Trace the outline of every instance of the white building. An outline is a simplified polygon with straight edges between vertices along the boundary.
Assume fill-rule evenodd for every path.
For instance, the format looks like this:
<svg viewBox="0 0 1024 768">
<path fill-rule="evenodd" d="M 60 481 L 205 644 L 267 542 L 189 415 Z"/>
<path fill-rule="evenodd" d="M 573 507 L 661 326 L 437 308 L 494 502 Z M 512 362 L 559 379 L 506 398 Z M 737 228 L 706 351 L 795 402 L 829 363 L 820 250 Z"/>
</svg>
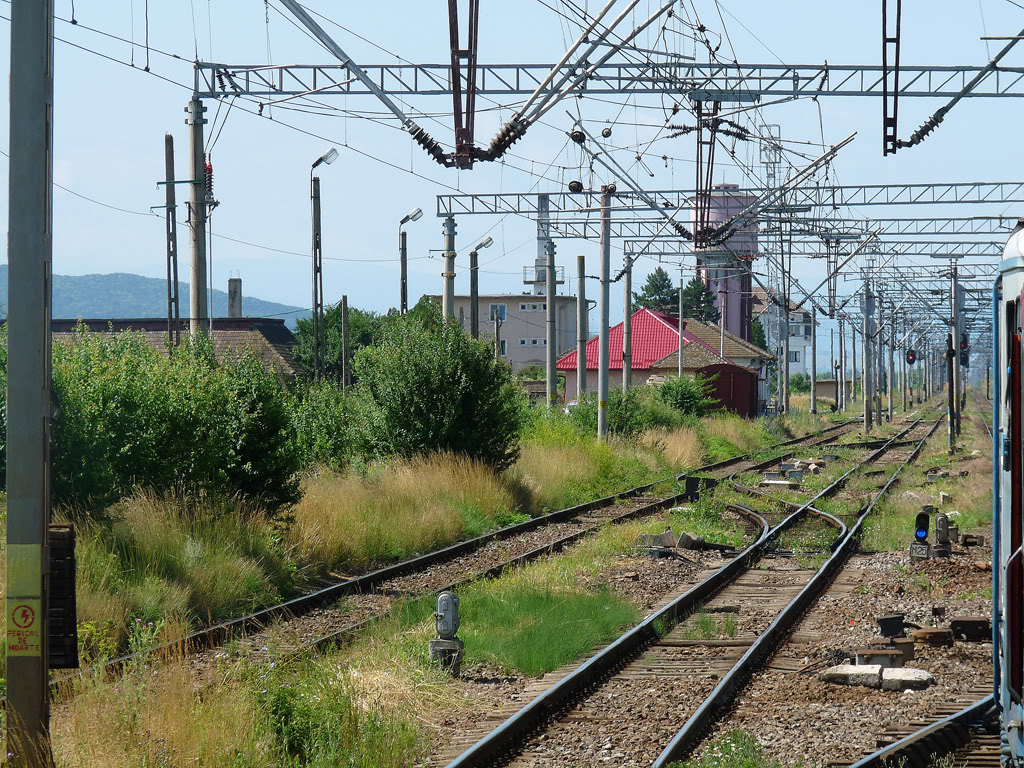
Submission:
<svg viewBox="0 0 1024 768">
<path fill-rule="evenodd" d="M 789 301 L 789 372 L 791 377 L 794 373 L 803 373 L 810 377 L 812 364 L 811 359 L 811 333 L 812 319 L 810 310 L 797 309 L 796 303 Z M 780 309 L 767 298 L 765 291 L 759 288 L 753 288 L 753 311 L 754 319 L 759 320 L 766 334 L 766 345 L 769 350 L 775 350 L 780 360 L 782 355 L 781 335 L 779 331 Z"/>
</svg>

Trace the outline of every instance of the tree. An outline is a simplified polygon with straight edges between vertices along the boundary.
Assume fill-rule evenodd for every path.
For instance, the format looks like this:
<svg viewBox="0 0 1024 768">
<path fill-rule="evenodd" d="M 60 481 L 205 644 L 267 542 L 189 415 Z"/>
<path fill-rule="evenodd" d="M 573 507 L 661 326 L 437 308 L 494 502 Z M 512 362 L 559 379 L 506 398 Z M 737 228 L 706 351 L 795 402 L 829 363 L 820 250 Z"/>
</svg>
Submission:
<svg viewBox="0 0 1024 768">
<path fill-rule="evenodd" d="M 752 327 L 752 340 L 754 344 L 762 349 L 767 350 L 767 341 L 764 328 L 759 318 L 753 320 Z"/>
<path fill-rule="evenodd" d="M 405 457 L 436 452 L 460 453 L 502 471 L 514 463 L 519 454 L 519 435 L 525 416 L 525 397 L 506 362 L 494 359 L 492 343 L 474 340 L 456 323 L 443 323 L 440 329 L 432 330 L 411 317 L 390 322 L 377 343 L 363 348 L 356 356 L 353 367 L 360 380 L 357 390 L 366 408 L 366 436 L 373 452 L 380 456 L 397 455 Z"/>
<path fill-rule="evenodd" d="M 342 373 L 342 349 L 341 308 L 340 303 L 326 308 L 324 315 L 324 322 L 322 360 L 324 378 L 340 382 Z M 349 307 L 349 360 L 353 358 L 356 352 L 363 347 L 373 344 L 379 336 L 388 318 L 375 312 Z M 295 331 L 296 343 L 293 349 L 293 357 L 299 370 L 300 377 L 307 380 L 312 378 L 312 318 L 300 318 L 297 322 Z"/>
<path fill-rule="evenodd" d="M 678 302 L 678 290 L 666 270 L 659 266 L 649 274 L 641 291 L 633 293 L 633 301 L 636 306 L 660 312 L 675 312 Z"/>
<path fill-rule="evenodd" d="M 683 317 L 709 323 L 718 323 L 720 316 L 720 312 L 715 306 L 715 296 L 699 277 L 694 276 L 684 288 L 682 305 Z"/>
</svg>

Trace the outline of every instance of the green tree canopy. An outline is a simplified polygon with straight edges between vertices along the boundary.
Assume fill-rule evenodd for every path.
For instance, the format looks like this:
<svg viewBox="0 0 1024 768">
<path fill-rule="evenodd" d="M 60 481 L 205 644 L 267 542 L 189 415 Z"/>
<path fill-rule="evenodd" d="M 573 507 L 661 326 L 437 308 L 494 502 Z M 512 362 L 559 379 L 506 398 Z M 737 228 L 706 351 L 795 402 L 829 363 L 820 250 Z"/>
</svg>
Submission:
<svg viewBox="0 0 1024 768">
<path fill-rule="evenodd" d="M 639 293 L 633 291 L 633 303 L 637 306 L 660 312 L 674 312 L 678 304 L 678 290 L 666 270 L 659 266 L 649 274 L 644 285 Z"/>
<path fill-rule="evenodd" d="M 324 330 L 323 369 L 325 378 L 339 382 L 342 374 L 342 347 L 341 310 L 340 303 L 326 308 L 324 315 L 325 326 Z M 349 360 L 360 349 L 374 343 L 380 335 L 384 326 L 388 321 L 388 317 L 375 312 L 349 307 Z M 293 349 L 293 357 L 299 370 L 300 377 L 309 380 L 312 375 L 312 322 L 310 318 L 302 318 L 297 321 L 295 333 L 297 343 Z"/>
<path fill-rule="evenodd" d="M 715 297 L 709 288 L 703 283 L 699 277 L 695 276 L 687 284 L 684 289 L 682 305 L 683 317 L 709 323 L 718 323 L 720 316 L 720 312 L 715 306 Z"/>
</svg>

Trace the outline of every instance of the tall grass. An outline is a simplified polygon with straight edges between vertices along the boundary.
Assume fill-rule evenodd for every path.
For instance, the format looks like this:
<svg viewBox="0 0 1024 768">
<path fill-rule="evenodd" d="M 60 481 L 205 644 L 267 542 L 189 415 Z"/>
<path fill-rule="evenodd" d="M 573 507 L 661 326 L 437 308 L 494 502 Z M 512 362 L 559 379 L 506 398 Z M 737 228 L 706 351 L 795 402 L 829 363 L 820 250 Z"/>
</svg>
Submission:
<svg viewBox="0 0 1024 768">
<path fill-rule="evenodd" d="M 135 620 L 156 625 L 173 618 L 189 627 L 240 615 L 293 594 L 298 586 L 294 569 L 264 512 L 246 502 L 206 500 L 200 509 L 183 500 L 140 491 L 109 508 L 105 517 L 97 520 L 85 517 L 77 523 L 79 533 L 76 546 L 78 607 L 79 621 L 93 626 L 85 633 L 98 643 L 110 643 L 123 649 Z"/>
<path fill-rule="evenodd" d="M 509 480 L 526 489 L 532 496 L 539 511 L 563 508 L 622 491 L 657 479 L 668 471 L 666 461 L 658 451 L 621 439 L 614 439 L 606 443 L 597 443 L 591 433 L 581 431 L 571 420 L 557 416 L 536 418 L 524 436 L 518 461 L 507 473 Z"/>
<path fill-rule="evenodd" d="M 691 469 L 700 465 L 703 459 L 704 451 L 697 430 L 687 427 L 681 427 L 673 430 L 661 428 L 649 430 L 642 435 L 640 441 L 643 446 L 653 451 L 659 451 L 673 468 L 678 470 Z"/>
<path fill-rule="evenodd" d="M 488 467 L 463 457 L 438 454 L 373 467 L 368 473 L 321 471 L 306 480 L 302 500 L 292 509 L 294 520 L 285 537 L 303 559 L 328 569 L 345 570 L 422 553 L 525 518 L 508 486 Z"/>
</svg>

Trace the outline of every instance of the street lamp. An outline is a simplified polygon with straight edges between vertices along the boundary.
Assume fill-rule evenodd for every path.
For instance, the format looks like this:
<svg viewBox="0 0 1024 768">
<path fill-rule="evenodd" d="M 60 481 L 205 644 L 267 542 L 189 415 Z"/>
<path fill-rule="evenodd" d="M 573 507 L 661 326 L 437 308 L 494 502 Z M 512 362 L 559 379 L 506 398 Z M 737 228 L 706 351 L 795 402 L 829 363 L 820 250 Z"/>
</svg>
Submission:
<svg viewBox="0 0 1024 768">
<path fill-rule="evenodd" d="M 338 151 L 332 147 L 312 164 L 310 173 L 312 212 L 312 356 L 313 379 L 319 379 L 321 370 L 323 307 L 321 217 L 320 190 L 320 177 L 313 175 L 313 171 L 321 164 L 331 164 L 338 158 Z"/>
<path fill-rule="evenodd" d="M 403 229 L 405 223 L 418 221 L 422 217 L 423 213 L 420 208 L 415 208 L 400 220 L 399 227 L 399 243 L 401 270 L 400 281 L 400 314 L 404 317 L 407 313 L 407 305 L 408 301 L 407 290 L 407 242 L 406 233 Z"/>
<path fill-rule="evenodd" d="M 490 247 L 493 243 L 493 238 L 488 236 L 477 244 L 470 252 L 470 271 L 471 317 L 471 334 L 474 339 L 479 339 L 479 313 L 478 290 L 478 254 L 479 250 Z"/>
</svg>

